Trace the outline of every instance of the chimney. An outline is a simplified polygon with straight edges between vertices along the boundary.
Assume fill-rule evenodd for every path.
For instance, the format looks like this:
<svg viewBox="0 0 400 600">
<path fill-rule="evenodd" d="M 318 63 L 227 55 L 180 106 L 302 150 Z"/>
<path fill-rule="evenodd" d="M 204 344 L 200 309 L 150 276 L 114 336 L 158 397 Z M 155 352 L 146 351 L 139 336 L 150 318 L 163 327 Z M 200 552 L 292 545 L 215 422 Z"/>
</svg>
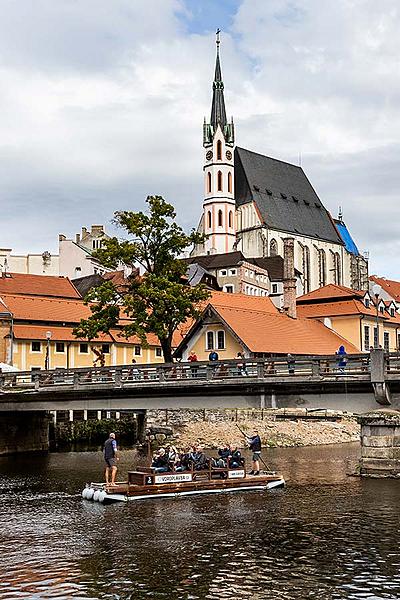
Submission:
<svg viewBox="0 0 400 600">
<path fill-rule="evenodd" d="M 64 241 L 66 240 L 66 236 L 63 234 L 59 234 L 59 243 L 60 241 Z"/>
<path fill-rule="evenodd" d="M 294 267 L 294 238 L 283 238 L 284 248 L 284 257 L 283 280 L 283 310 L 289 317 L 296 318 L 296 281 Z"/>
<path fill-rule="evenodd" d="M 82 227 L 81 230 L 81 239 L 83 240 L 87 234 L 87 229 L 86 227 Z"/>
<path fill-rule="evenodd" d="M 75 241 L 77 245 L 78 244 L 80 243 L 80 235 L 78 232 L 75 237 L 76 237 Z"/>
</svg>

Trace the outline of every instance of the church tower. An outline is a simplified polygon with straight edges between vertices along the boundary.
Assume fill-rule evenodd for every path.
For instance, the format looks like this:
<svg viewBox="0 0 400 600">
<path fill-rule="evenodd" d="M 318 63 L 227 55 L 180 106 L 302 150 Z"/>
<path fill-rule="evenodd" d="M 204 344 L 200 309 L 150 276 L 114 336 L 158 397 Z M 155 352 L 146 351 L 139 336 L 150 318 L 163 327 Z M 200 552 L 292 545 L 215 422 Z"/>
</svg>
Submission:
<svg viewBox="0 0 400 600">
<path fill-rule="evenodd" d="M 209 236 L 204 245 L 205 254 L 226 253 L 232 251 L 236 238 L 234 186 L 234 128 L 233 119 L 228 124 L 226 114 L 224 96 L 224 85 L 222 79 L 219 50 L 220 42 L 219 34 L 221 30 L 217 30 L 216 47 L 216 61 L 213 85 L 213 93 L 210 122 L 208 124 L 204 118 L 203 133 L 203 144 L 205 157 L 204 172 L 203 231 Z"/>
</svg>

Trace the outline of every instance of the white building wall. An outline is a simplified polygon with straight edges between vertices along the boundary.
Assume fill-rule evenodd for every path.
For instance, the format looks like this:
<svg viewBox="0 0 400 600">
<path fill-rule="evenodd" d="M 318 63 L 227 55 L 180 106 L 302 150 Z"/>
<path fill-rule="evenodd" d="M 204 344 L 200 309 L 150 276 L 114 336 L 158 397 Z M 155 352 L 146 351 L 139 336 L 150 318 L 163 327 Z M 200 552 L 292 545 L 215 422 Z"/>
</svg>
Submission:
<svg viewBox="0 0 400 600">
<path fill-rule="evenodd" d="M 12 249 L 0 249 L 0 268 L 1 272 L 7 271 L 13 273 L 44 275 L 59 275 L 59 256 L 46 253 L 44 257 L 42 254 L 12 255 Z"/>
</svg>

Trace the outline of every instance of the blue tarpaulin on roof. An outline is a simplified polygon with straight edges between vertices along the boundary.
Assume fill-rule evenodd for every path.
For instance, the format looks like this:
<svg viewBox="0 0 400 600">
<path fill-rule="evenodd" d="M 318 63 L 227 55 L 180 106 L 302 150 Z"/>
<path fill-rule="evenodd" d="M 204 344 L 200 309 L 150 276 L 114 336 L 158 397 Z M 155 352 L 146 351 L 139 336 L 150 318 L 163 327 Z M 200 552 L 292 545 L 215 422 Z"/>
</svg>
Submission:
<svg viewBox="0 0 400 600">
<path fill-rule="evenodd" d="M 355 255 L 359 255 L 359 251 L 348 230 L 344 222 L 340 221 L 335 221 L 336 226 L 339 233 L 344 243 L 347 250 L 351 253 Z"/>
</svg>

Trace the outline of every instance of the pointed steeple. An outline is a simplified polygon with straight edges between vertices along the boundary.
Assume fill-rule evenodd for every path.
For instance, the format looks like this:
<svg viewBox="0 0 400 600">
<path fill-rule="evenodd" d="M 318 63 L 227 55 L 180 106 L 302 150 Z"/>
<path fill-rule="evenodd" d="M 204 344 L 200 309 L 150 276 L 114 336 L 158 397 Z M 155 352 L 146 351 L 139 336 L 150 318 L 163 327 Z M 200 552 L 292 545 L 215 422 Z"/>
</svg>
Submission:
<svg viewBox="0 0 400 600">
<path fill-rule="evenodd" d="M 213 86 L 213 94 L 210 123 L 213 127 L 215 132 L 218 124 L 219 123 L 223 132 L 228 122 L 227 121 L 224 98 L 224 85 L 222 79 L 219 50 L 220 42 L 220 29 L 217 29 L 216 36 L 216 43 L 217 49 L 215 71 Z"/>
</svg>

